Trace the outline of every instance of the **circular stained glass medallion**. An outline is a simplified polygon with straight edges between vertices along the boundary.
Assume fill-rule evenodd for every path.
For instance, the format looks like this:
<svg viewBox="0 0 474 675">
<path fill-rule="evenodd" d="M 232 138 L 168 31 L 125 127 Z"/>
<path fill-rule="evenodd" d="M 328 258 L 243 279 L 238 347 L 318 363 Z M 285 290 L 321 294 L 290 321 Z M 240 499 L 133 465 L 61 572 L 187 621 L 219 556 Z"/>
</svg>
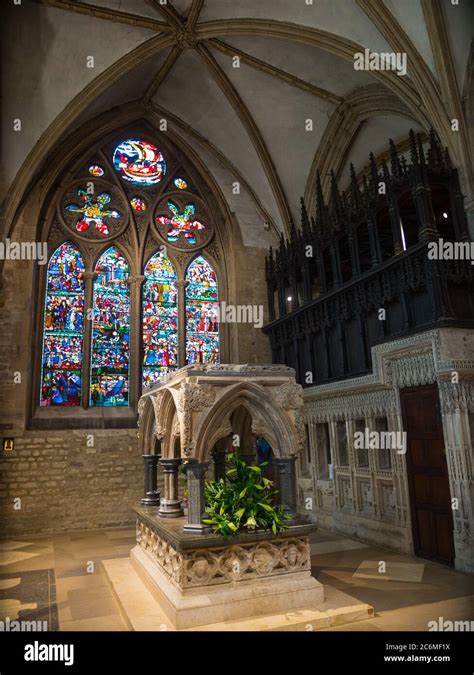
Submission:
<svg viewBox="0 0 474 675">
<path fill-rule="evenodd" d="M 91 175 L 96 177 L 100 177 L 104 175 L 104 170 L 101 166 L 97 165 L 91 165 L 88 170 Z"/>
<path fill-rule="evenodd" d="M 174 180 L 174 185 L 179 189 L 183 190 L 188 188 L 188 183 L 183 179 L 179 177 Z"/>
<path fill-rule="evenodd" d="M 130 203 L 133 209 L 138 212 L 144 212 L 146 209 L 146 204 L 145 202 L 142 198 L 138 197 L 133 197 L 130 201 Z"/>
<path fill-rule="evenodd" d="M 122 179 L 132 183 L 147 186 L 159 183 L 166 172 L 166 164 L 162 155 L 158 148 L 147 141 L 139 139 L 130 139 L 121 142 L 115 149 L 113 157 L 113 163 L 115 168 L 119 173 Z"/>
</svg>

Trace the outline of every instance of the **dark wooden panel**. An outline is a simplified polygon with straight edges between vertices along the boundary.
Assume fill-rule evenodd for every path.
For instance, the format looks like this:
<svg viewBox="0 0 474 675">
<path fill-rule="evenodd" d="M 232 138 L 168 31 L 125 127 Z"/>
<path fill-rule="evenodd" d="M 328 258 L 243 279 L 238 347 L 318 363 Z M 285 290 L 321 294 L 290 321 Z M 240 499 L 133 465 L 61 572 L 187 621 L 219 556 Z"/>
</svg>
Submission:
<svg viewBox="0 0 474 675">
<path fill-rule="evenodd" d="M 434 529 L 434 520 L 431 511 L 418 507 L 416 516 L 419 533 L 418 534 L 418 550 L 416 551 L 417 555 L 430 557 L 431 552 L 436 549 L 436 539 Z"/>
<path fill-rule="evenodd" d="M 453 522 L 449 484 L 438 395 L 437 384 L 422 387 L 408 388 L 400 391 L 404 428 L 407 433 L 407 464 L 414 546 L 417 555 L 452 565 L 454 560 Z"/>
</svg>

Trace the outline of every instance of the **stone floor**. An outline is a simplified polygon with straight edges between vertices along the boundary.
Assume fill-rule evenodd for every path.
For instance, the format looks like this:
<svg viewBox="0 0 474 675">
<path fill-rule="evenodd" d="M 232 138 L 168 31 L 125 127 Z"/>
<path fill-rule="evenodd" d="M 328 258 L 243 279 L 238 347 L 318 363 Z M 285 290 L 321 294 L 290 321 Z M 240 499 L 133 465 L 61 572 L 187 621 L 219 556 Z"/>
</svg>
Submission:
<svg viewBox="0 0 474 675">
<path fill-rule="evenodd" d="M 47 621 L 52 630 L 128 630 L 105 576 L 101 560 L 127 556 L 134 543 L 135 529 L 116 529 L 55 535 L 50 537 L 0 540 L 0 619 Z M 325 630 L 427 630 L 428 622 L 442 617 L 446 620 L 474 620 L 474 577 L 422 559 L 400 555 L 370 546 L 331 532 L 320 530 L 312 537 L 312 551 L 313 574 L 323 582 L 375 607 L 375 618 Z"/>
</svg>

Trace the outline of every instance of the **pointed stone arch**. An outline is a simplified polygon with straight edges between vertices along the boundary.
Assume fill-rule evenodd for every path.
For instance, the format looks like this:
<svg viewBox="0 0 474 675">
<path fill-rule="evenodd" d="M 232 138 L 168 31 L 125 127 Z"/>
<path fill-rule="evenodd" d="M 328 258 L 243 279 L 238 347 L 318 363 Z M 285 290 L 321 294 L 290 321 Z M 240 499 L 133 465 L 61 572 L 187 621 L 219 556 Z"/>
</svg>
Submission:
<svg viewBox="0 0 474 675">
<path fill-rule="evenodd" d="M 142 397 L 139 402 L 138 407 L 138 423 L 139 431 L 138 433 L 140 454 L 145 455 L 154 453 L 154 439 L 155 419 L 154 408 L 150 397 Z"/>
<path fill-rule="evenodd" d="M 202 462 L 207 460 L 210 451 L 216 442 L 231 430 L 230 416 L 240 406 L 246 407 L 254 420 L 258 421 L 260 429 L 272 446 L 275 456 L 279 457 L 295 455 L 299 452 L 298 435 L 295 426 L 272 398 L 262 385 L 249 381 L 244 381 L 234 385 L 226 391 L 203 417 L 195 435 L 195 457 Z"/>
</svg>

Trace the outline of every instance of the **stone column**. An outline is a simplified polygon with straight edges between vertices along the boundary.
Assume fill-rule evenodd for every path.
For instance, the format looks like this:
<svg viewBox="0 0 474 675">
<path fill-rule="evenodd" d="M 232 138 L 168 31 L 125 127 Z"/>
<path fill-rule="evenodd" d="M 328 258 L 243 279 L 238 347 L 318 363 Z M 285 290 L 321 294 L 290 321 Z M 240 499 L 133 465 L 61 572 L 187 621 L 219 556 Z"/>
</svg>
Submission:
<svg viewBox="0 0 474 675">
<path fill-rule="evenodd" d="M 256 460 L 256 454 L 254 453 L 239 453 L 240 458 L 248 465 L 254 465 Z"/>
<path fill-rule="evenodd" d="M 160 503 L 160 508 L 158 512 L 160 517 L 175 518 L 183 516 L 184 514 L 181 503 L 178 497 L 178 472 L 181 462 L 181 458 L 166 458 L 160 460 L 160 464 L 163 468 L 165 485 L 165 494 Z"/>
<path fill-rule="evenodd" d="M 278 494 L 280 503 L 286 513 L 293 518 L 297 515 L 296 472 L 296 456 L 275 458 L 274 461 L 278 474 L 277 485 L 279 492 Z"/>
<path fill-rule="evenodd" d="M 82 391 L 81 389 L 81 398 L 82 408 L 88 409 L 90 401 L 91 349 L 91 343 L 93 324 L 93 318 L 84 322 L 83 345 Z M 87 319 L 89 309 L 93 309 L 93 285 L 95 277 L 97 276 L 95 272 L 84 272 L 83 275 L 85 282 L 84 309 L 84 317 Z"/>
<path fill-rule="evenodd" d="M 143 454 L 144 464 L 144 496 L 141 501 L 142 506 L 148 507 L 151 506 L 158 506 L 160 503 L 160 494 L 157 488 L 157 467 L 159 456 L 156 454 Z"/>
<path fill-rule="evenodd" d="M 145 277 L 142 275 L 130 275 L 127 281 L 130 289 L 130 332 L 129 355 L 129 405 L 132 409 L 137 405 L 138 393 L 141 389 L 142 357 L 142 287 Z"/>
<path fill-rule="evenodd" d="M 178 294 L 178 334 L 179 338 L 178 347 L 178 367 L 181 368 L 186 365 L 186 340 L 181 336 L 185 336 L 186 332 L 186 287 L 187 283 L 184 279 L 177 282 Z"/>
<path fill-rule="evenodd" d="M 210 463 L 201 463 L 196 460 L 189 460 L 186 465 L 188 488 L 188 523 L 184 526 L 183 531 L 193 533 L 205 533 L 209 531 L 209 527 L 202 523 L 202 519 L 205 507 L 204 498 L 204 480 L 206 471 Z"/>
</svg>

